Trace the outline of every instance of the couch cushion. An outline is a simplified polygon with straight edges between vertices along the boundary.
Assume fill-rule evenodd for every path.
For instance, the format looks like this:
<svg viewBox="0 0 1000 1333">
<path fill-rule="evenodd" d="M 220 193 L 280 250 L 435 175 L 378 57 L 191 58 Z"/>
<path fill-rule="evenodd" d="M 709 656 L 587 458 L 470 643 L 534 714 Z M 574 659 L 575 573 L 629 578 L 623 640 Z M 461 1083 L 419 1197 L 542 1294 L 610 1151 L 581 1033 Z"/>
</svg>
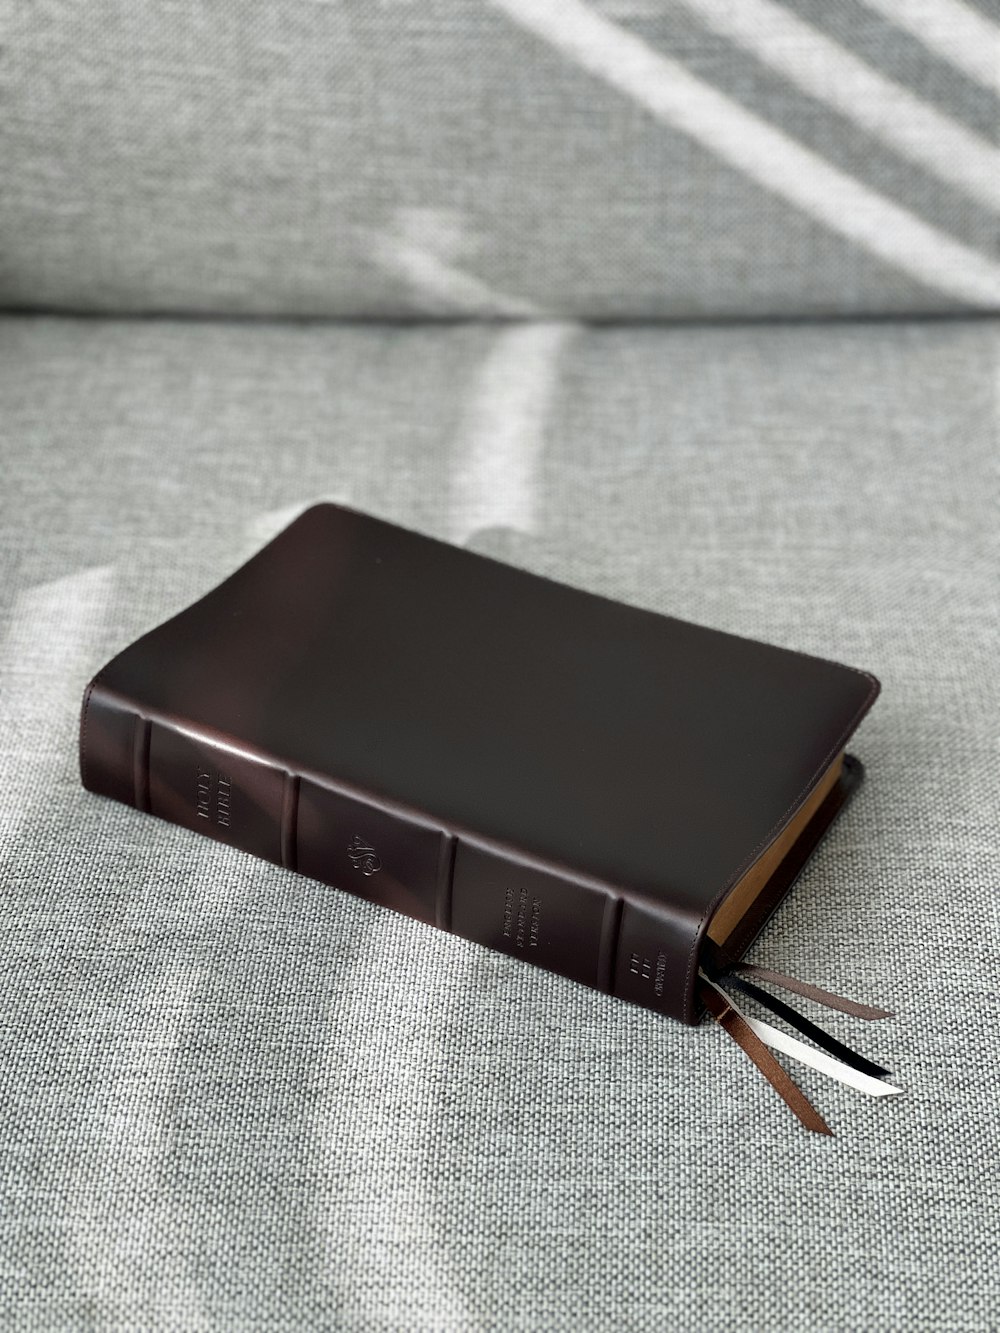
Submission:
<svg viewBox="0 0 1000 1333">
<path fill-rule="evenodd" d="M 3 133 L 0 137 L 0 304 L 83 310 L 247 312 L 329 316 L 498 315 L 645 318 L 1000 309 L 1000 99 L 1000 26 L 969 5 L 901 6 L 798 0 L 692 0 L 672 6 L 641 0 L 392 0 L 329 4 L 316 0 L 245 0 L 235 7 L 184 0 L 141 6 L 126 0 L 17 6 L 4 34 Z"/>
<path fill-rule="evenodd" d="M 0 429 L 3 441 L 0 740 L 5 1076 L 0 1142 L 3 1164 L 4 1319 L 23 1328 L 177 1327 L 871 1329 L 988 1327 L 998 1198 L 984 1187 L 995 1168 L 996 799 L 997 323 L 679 331 L 445 327 L 423 330 L 16 319 L 0 322 Z M 803 1070 L 801 1077 L 839 1136 L 822 1144 L 801 1132 L 766 1085 L 714 1027 L 685 1028 L 82 792 L 75 763 L 78 710 L 85 681 L 113 652 L 211 586 L 305 504 L 331 497 L 613 597 L 855 664 L 880 676 L 884 694 L 851 745 L 868 766 L 868 780 L 751 956 L 802 977 L 897 1010 L 897 1019 L 868 1029 L 832 1015 L 829 1027 L 892 1067 L 908 1096 L 876 1104 Z"/>
</svg>

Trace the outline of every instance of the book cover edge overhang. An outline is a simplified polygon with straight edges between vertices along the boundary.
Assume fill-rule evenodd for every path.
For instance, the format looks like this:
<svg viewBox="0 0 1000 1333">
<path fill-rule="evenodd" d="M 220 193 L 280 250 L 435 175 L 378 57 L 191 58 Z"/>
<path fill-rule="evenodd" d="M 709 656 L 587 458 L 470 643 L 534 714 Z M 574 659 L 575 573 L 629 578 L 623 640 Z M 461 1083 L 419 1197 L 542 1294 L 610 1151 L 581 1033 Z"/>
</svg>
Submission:
<svg viewBox="0 0 1000 1333">
<path fill-rule="evenodd" d="M 685 1022 L 695 1024 L 701 1021 L 702 1013 L 696 1001 L 697 968 L 704 949 L 708 930 L 715 915 L 742 877 L 793 822 L 839 754 L 844 753 L 841 770 L 831 788 L 755 897 L 749 916 L 759 916 L 746 931 L 740 923 L 731 934 L 739 944 L 717 950 L 727 962 L 739 961 L 790 891 L 810 859 L 815 848 L 830 829 L 847 801 L 863 780 L 865 770 L 861 761 L 846 751 L 846 746 L 881 692 L 881 682 L 871 672 L 836 664 L 865 677 L 870 684 L 866 696 L 799 796 L 756 848 L 728 878 L 703 913 L 692 941 L 685 986 Z M 767 905 L 758 915 L 754 910 L 760 901 Z"/>
</svg>

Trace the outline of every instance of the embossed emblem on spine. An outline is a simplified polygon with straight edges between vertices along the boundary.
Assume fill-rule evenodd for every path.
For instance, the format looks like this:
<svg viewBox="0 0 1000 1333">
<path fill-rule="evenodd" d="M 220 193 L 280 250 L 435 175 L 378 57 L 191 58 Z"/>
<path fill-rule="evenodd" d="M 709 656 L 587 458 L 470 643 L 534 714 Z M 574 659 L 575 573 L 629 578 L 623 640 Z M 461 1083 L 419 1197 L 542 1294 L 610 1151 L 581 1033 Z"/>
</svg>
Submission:
<svg viewBox="0 0 1000 1333">
<path fill-rule="evenodd" d="M 365 876 L 370 876 L 378 872 L 382 867 L 382 863 L 375 850 L 362 836 L 355 834 L 348 847 L 348 854 L 355 869 L 360 869 Z"/>
<path fill-rule="evenodd" d="M 655 962 L 655 972 L 653 960 L 633 952 L 630 957 L 629 972 L 645 981 L 653 980 L 655 994 L 659 997 L 664 993 L 667 962 L 667 958 L 664 952 L 658 952 Z"/>
</svg>

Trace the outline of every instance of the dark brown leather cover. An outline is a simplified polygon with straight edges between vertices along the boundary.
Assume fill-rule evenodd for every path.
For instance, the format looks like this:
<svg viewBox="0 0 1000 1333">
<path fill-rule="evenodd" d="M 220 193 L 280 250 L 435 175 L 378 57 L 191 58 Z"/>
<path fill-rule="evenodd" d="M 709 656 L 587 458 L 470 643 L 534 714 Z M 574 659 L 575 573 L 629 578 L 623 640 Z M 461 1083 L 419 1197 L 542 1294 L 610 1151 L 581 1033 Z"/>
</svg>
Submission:
<svg viewBox="0 0 1000 1333">
<path fill-rule="evenodd" d="M 704 929 L 715 906 L 796 812 L 873 702 L 880 685 L 866 672 L 614 602 L 334 504 L 312 507 L 222 585 L 118 655 L 87 688 L 81 722 L 81 771 L 85 787 L 459 934 L 692 1024 L 700 1019 L 694 984 Z M 861 771 L 852 760 L 740 935 L 741 951 L 784 893 Z"/>
</svg>

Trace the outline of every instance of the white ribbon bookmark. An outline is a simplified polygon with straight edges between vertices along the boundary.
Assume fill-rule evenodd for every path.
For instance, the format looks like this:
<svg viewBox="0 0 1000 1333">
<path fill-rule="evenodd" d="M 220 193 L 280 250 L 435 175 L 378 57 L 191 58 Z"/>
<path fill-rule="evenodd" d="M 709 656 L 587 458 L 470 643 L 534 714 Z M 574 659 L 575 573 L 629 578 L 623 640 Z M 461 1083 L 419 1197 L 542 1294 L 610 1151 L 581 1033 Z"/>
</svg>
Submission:
<svg viewBox="0 0 1000 1333">
<path fill-rule="evenodd" d="M 733 1010 L 738 1014 L 760 1040 L 769 1046 L 832 1078 L 868 1095 L 877 1097 L 902 1095 L 904 1090 L 889 1083 L 853 1069 L 830 1055 L 806 1044 L 765 1022 L 748 1016 L 734 1001 L 731 995 L 716 985 L 699 968 L 699 975 L 724 997 Z"/>
</svg>

